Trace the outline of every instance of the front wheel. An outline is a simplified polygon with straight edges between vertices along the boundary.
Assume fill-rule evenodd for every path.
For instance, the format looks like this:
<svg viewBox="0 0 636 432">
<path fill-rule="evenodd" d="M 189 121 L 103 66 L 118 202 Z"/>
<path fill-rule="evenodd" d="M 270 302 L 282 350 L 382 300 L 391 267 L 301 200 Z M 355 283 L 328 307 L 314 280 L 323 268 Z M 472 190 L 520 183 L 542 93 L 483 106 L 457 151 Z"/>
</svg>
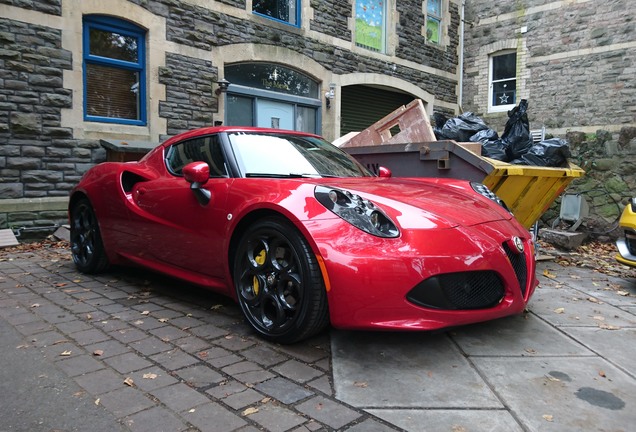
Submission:
<svg viewBox="0 0 636 432">
<path fill-rule="evenodd" d="M 240 239 L 234 261 L 233 276 L 239 304 L 250 325 L 263 337 L 278 343 L 289 344 L 305 339 L 322 331 L 328 324 L 328 312 L 325 288 L 317 260 L 307 242 L 294 226 L 286 220 L 279 218 L 270 218 L 256 223 L 249 228 Z"/>
<path fill-rule="evenodd" d="M 101 272 L 108 267 L 108 260 L 104 249 L 96 215 L 88 199 L 83 198 L 74 203 L 70 211 L 70 243 L 73 261 L 80 272 L 89 274 Z"/>
</svg>

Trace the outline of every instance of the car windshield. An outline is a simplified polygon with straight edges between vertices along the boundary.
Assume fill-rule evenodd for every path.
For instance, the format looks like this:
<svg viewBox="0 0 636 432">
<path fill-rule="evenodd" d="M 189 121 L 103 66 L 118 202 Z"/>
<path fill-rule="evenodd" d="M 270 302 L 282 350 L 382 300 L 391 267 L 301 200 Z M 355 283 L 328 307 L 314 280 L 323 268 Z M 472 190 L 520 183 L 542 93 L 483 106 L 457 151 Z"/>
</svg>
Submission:
<svg viewBox="0 0 636 432">
<path fill-rule="evenodd" d="M 242 175 L 246 177 L 351 177 L 372 176 L 372 174 L 347 154 L 335 146 L 320 138 L 309 136 L 299 136 L 283 134 L 234 132 L 228 135 Z"/>
</svg>

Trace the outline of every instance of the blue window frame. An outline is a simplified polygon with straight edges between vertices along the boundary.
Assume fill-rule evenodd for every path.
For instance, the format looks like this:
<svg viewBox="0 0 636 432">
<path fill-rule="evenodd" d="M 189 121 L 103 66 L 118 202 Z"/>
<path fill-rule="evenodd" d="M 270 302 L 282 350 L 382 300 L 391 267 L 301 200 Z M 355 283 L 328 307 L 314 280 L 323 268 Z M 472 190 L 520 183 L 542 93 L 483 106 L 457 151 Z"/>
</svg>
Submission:
<svg viewBox="0 0 636 432">
<path fill-rule="evenodd" d="M 298 27 L 300 26 L 300 11 L 301 9 L 300 0 L 253 0 L 252 11 L 256 14 L 264 16 L 268 18 Z"/>
<path fill-rule="evenodd" d="M 146 125 L 146 81 L 145 30 L 129 22 L 111 17 L 92 15 L 83 17 L 83 65 L 84 119 L 90 121 L 136 125 Z"/>
</svg>

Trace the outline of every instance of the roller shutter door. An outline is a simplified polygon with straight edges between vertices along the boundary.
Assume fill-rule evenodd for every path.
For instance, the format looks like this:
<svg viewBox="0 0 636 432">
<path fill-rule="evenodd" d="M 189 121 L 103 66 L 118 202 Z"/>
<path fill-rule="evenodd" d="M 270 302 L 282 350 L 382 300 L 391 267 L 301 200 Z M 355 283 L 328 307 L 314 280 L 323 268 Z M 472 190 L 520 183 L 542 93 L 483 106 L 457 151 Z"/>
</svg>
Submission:
<svg viewBox="0 0 636 432">
<path fill-rule="evenodd" d="M 352 86 L 344 86 L 341 90 L 341 123 L 340 136 L 344 135 L 349 132 L 354 131 L 361 131 L 365 129 L 401 106 L 410 103 L 414 98 L 412 95 L 384 90 L 368 86 L 356 85 Z"/>
</svg>

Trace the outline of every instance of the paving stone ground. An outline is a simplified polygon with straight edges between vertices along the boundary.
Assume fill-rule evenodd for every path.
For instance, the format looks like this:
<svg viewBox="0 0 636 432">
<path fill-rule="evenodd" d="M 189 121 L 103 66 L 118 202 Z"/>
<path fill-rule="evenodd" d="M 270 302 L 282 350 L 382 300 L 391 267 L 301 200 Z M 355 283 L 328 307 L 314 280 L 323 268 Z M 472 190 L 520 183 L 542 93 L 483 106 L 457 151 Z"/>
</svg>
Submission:
<svg viewBox="0 0 636 432">
<path fill-rule="evenodd" d="M 116 268 L 96 277 L 77 273 L 67 249 L 54 247 L 0 254 L 0 360 L 0 431 L 131 431 L 135 432 L 186 431 L 349 431 L 353 432 L 416 431 L 545 431 L 587 430 L 630 431 L 636 420 L 636 280 L 605 277 L 587 269 L 561 270 L 554 262 L 543 263 L 539 271 L 541 284 L 526 314 L 440 333 L 389 333 L 330 331 L 292 347 L 272 344 L 259 339 L 243 320 L 238 307 L 229 299 L 184 283 L 139 270 Z"/>
<path fill-rule="evenodd" d="M 330 337 L 328 332 L 298 345 L 282 346 L 263 341 L 254 334 L 243 320 L 238 307 L 228 299 L 178 281 L 142 271 L 118 268 L 98 276 L 87 276 L 76 272 L 67 249 L 45 248 L 29 252 L 3 253 L 0 263 L 0 330 L 15 333 L 2 349 L 13 356 L 2 355 L 1 381 L 14 383 L 0 386 L 0 431 L 85 431 L 87 422 L 69 415 L 69 411 L 81 405 L 100 421 L 90 421 L 92 431 L 130 430 L 134 432 L 151 431 L 293 431 L 362 430 L 390 431 L 399 429 L 363 410 L 352 407 L 335 398 L 331 373 Z M 19 399 L 32 400 L 34 392 L 41 395 L 39 404 L 23 404 Z M 30 358 L 40 363 L 26 370 L 20 366 Z M 32 385 L 45 375 L 54 381 Z M 43 387 L 55 389 L 55 396 L 41 392 Z M 56 394 L 61 392 L 67 400 L 61 401 Z M 6 402 L 15 397 L 11 406 Z"/>
</svg>

